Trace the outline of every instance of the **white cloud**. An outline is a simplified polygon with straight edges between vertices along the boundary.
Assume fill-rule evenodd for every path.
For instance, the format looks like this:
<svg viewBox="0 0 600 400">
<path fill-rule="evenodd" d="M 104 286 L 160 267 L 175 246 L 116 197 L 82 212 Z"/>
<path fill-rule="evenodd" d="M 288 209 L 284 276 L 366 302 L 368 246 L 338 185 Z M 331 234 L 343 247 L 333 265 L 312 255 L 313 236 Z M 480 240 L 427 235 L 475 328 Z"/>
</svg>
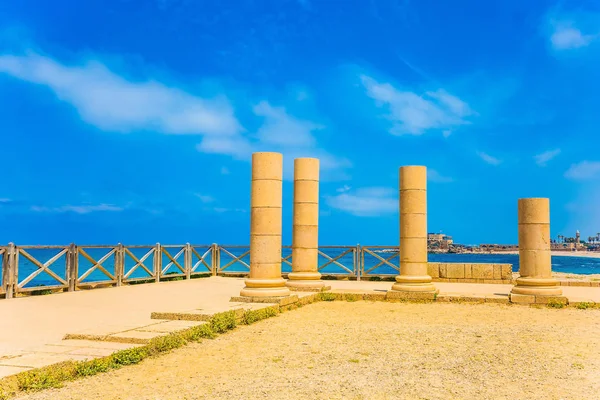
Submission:
<svg viewBox="0 0 600 400">
<path fill-rule="evenodd" d="M 453 178 L 440 174 L 437 170 L 429 168 L 427 170 L 427 176 L 428 180 L 433 182 L 440 183 L 449 183 L 454 181 Z"/>
<path fill-rule="evenodd" d="M 553 48 L 557 50 L 563 50 L 574 49 L 588 46 L 598 35 L 583 34 L 580 30 L 576 28 L 569 22 L 554 23 L 554 30 L 550 38 Z"/>
<path fill-rule="evenodd" d="M 386 117 L 393 122 L 390 132 L 395 135 L 409 134 L 420 135 L 431 129 L 439 129 L 445 132 L 452 128 L 471 123 L 466 118 L 477 114 L 465 102 L 442 89 L 426 92 L 422 95 L 409 91 L 398 90 L 389 83 L 379 83 L 369 76 L 362 75 L 361 80 L 367 91 L 367 95 L 375 100 L 379 106 L 384 106 L 389 109 L 389 113 Z"/>
<path fill-rule="evenodd" d="M 205 136 L 201 142 L 196 147 L 197 150 L 204 153 L 208 153 L 228 155 L 240 160 L 250 160 L 252 152 L 256 151 L 248 140 L 241 136 L 231 137 Z"/>
<path fill-rule="evenodd" d="M 347 168 L 352 164 L 346 159 L 335 156 L 319 147 L 314 134 L 318 131 L 323 130 L 325 126 L 306 120 L 299 119 L 289 114 L 284 107 L 275 107 L 266 101 L 261 101 L 253 107 L 253 111 L 256 116 L 263 118 L 263 123 L 257 131 L 253 141 L 242 138 L 229 138 L 205 137 L 203 141 L 198 147 L 199 151 L 225 154 L 229 154 L 237 158 L 249 160 L 252 152 L 261 151 L 271 151 L 284 153 L 284 179 L 290 179 L 293 175 L 293 159 L 300 157 L 319 157 L 321 169 L 325 171 L 340 171 Z"/>
<path fill-rule="evenodd" d="M 478 151 L 477 154 L 482 160 L 491 165 L 497 166 L 497 165 L 501 164 L 502 161 L 484 152 Z"/>
<path fill-rule="evenodd" d="M 535 161 L 537 165 L 544 167 L 547 163 L 558 155 L 560 154 L 561 150 L 559 149 L 555 149 L 553 150 L 549 150 L 540 154 L 534 156 Z"/>
<path fill-rule="evenodd" d="M 24 81 L 47 86 L 55 93 L 58 98 L 74 106 L 84 121 L 101 129 L 110 131 L 127 132 L 138 130 L 152 130 L 168 134 L 197 134 L 222 137 L 234 137 L 242 130 L 226 98 L 205 99 L 153 80 L 138 82 L 128 80 L 114 73 L 98 61 L 92 60 L 82 65 L 68 66 L 47 57 L 31 53 L 24 56 L 0 55 L 0 71 Z"/>
<path fill-rule="evenodd" d="M 313 135 L 314 131 L 324 129 L 324 126 L 307 121 L 297 119 L 287 113 L 284 107 L 273 107 L 267 101 L 263 101 L 254 106 L 253 110 L 256 115 L 264 118 L 264 123 L 256 133 L 261 143 L 268 144 L 272 146 L 293 147 L 305 147 L 313 148 L 316 144 L 316 140 Z"/>
<path fill-rule="evenodd" d="M 352 188 L 348 185 L 344 185 L 344 186 L 335 190 L 339 193 L 343 193 L 348 191 Z"/>
<path fill-rule="evenodd" d="M 210 203 L 215 201 L 215 200 L 212 196 L 204 195 L 197 193 L 194 195 L 199 198 L 202 203 Z"/>
<path fill-rule="evenodd" d="M 328 206 L 335 208 L 356 216 L 374 216 L 391 214 L 398 211 L 399 204 L 397 191 L 390 188 L 372 187 L 358 189 L 352 192 L 343 192 L 334 196 L 326 196 L 325 199 Z"/>
<path fill-rule="evenodd" d="M 103 130 L 120 132 L 143 131 L 154 131 L 167 134 L 186 134 L 203 136 L 196 148 L 199 152 L 227 155 L 240 160 L 249 161 L 254 151 L 276 151 L 284 153 L 286 161 L 286 171 L 290 171 L 290 165 L 295 157 L 316 157 L 320 159 L 322 171 L 342 170 L 350 166 L 350 161 L 331 154 L 318 146 L 314 133 L 324 129 L 323 125 L 294 117 L 283 107 L 275 107 L 265 100 L 253 106 L 254 115 L 263 119 L 263 124 L 254 135 L 248 135 L 236 118 L 233 109 L 225 96 L 206 99 L 154 80 L 140 81 L 127 80 L 111 71 L 100 62 L 93 60 L 81 65 L 65 65 L 51 58 L 32 53 L 23 56 L 0 55 L 0 72 L 25 81 L 46 86 L 52 90 L 59 99 L 74 106 L 84 121 Z"/>
<path fill-rule="evenodd" d="M 58 207 L 35 206 L 31 206 L 31 211 L 38 212 L 60 213 L 64 213 L 71 212 L 79 214 L 86 214 L 94 212 L 119 212 L 124 210 L 124 208 L 109 204 L 100 204 L 96 205 L 80 205 L 76 206 L 70 205 L 66 205 Z"/>
<path fill-rule="evenodd" d="M 592 179 L 600 175 L 600 161 L 583 161 L 578 163 L 572 164 L 569 169 L 565 172 L 564 176 L 569 179 L 576 180 L 583 180 Z"/>
<path fill-rule="evenodd" d="M 444 130 L 442 133 L 442 134 L 444 138 L 448 138 L 452 133 L 452 131 L 448 129 L 449 130 Z"/>
</svg>

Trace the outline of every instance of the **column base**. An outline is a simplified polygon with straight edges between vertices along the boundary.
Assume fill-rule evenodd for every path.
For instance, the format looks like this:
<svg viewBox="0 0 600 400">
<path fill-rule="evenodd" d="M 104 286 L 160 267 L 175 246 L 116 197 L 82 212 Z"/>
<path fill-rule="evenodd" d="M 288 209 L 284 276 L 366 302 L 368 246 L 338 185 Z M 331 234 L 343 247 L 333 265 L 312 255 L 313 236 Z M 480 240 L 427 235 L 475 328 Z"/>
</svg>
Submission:
<svg viewBox="0 0 600 400">
<path fill-rule="evenodd" d="M 280 296 L 268 297 L 255 297 L 245 296 L 237 296 L 231 297 L 230 302 L 260 303 L 277 304 L 281 306 L 284 306 L 298 302 L 299 299 L 297 295 Z"/>
<path fill-rule="evenodd" d="M 290 291 L 309 292 L 322 292 L 326 291 L 331 290 L 331 286 L 326 286 L 324 281 L 287 281 L 286 285 Z"/>
<path fill-rule="evenodd" d="M 556 279 L 552 278 L 533 278 L 521 277 L 516 279 L 516 285 L 512 288 L 511 293 L 512 294 L 535 296 L 562 296 L 562 289 Z"/>
<path fill-rule="evenodd" d="M 269 297 L 273 298 L 278 297 L 285 297 L 290 295 L 290 291 L 285 285 L 285 280 L 281 278 L 267 279 L 248 278 L 245 281 L 246 286 L 240 291 L 240 296 L 245 297 Z"/>
<path fill-rule="evenodd" d="M 564 296 L 560 295 L 556 296 L 552 295 L 526 295 L 513 293 L 509 293 L 509 298 L 511 303 L 528 305 L 533 304 L 557 304 L 568 305 L 568 299 Z"/>
<path fill-rule="evenodd" d="M 396 283 L 393 284 L 391 290 L 395 292 L 407 292 L 436 293 L 440 291 L 435 288 L 432 282 L 432 278 L 428 275 L 420 276 L 416 276 L 400 275 L 395 277 Z"/>
<path fill-rule="evenodd" d="M 292 272 L 288 274 L 288 280 L 286 281 L 286 285 L 290 290 L 295 291 L 303 291 L 318 292 L 331 289 L 331 286 L 325 286 L 325 282 L 320 280 L 321 274 L 318 272 Z"/>
</svg>

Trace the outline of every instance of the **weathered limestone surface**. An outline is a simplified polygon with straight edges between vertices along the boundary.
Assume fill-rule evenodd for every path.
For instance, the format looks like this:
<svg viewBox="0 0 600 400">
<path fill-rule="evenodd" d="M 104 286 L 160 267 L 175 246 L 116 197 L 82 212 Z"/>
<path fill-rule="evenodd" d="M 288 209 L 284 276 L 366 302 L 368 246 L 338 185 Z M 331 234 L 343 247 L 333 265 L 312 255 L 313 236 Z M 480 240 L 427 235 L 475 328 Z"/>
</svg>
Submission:
<svg viewBox="0 0 600 400">
<path fill-rule="evenodd" d="M 245 282 L 246 286 L 241 290 L 240 295 L 250 297 L 281 297 L 290 295 L 289 289 L 285 285 L 285 281 L 281 276 L 281 261 L 282 203 L 282 189 L 283 157 L 281 153 L 259 152 L 252 155 L 251 211 L 250 254 L 250 276 Z"/>
<path fill-rule="evenodd" d="M 544 303 L 543 296 L 552 296 L 554 301 L 562 295 L 562 290 L 557 280 L 552 277 L 551 264 L 550 233 L 550 222 L 549 199 L 545 198 L 527 198 L 518 200 L 518 233 L 519 239 L 520 277 L 516 279 L 516 283 L 511 292 L 511 301 L 521 303 Z"/>
<path fill-rule="evenodd" d="M 427 246 L 427 194 L 426 190 L 427 178 L 427 171 L 425 166 L 406 166 L 400 168 L 399 178 L 400 194 L 400 275 L 396 277 L 396 282 L 392 287 L 392 291 L 407 292 L 426 292 L 435 293 L 436 289 L 432 282 L 432 277 L 428 275 Z"/>
<path fill-rule="evenodd" d="M 292 260 L 292 272 L 288 274 L 288 280 L 286 284 L 291 290 L 318 291 L 322 290 L 325 285 L 318 270 L 318 228 L 319 206 L 319 160 L 314 158 L 299 158 L 294 160 L 294 196 L 293 219 Z"/>
<path fill-rule="evenodd" d="M 512 264 L 498 264 L 484 263 L 480 264 L 466 263 L 448 263 L 430 262 L 427 269 L 429 277 L 430 275 L 433 281 L 438 282 L 485 283 L 504 284 L 508 284 L 512 283 Z"/>
</svg>

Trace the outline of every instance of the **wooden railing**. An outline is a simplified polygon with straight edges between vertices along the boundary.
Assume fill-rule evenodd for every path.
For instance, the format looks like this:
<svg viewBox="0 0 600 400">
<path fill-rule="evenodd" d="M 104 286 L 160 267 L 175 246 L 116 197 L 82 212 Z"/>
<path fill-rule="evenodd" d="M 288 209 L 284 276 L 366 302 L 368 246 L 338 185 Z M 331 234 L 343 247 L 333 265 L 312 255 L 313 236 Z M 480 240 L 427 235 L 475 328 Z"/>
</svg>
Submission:
<svg viewBox="0 0 600 400">
<path fill-rule="evenodd" d="M 334 275 L 346 275 L 352 277 L 356 277 L 360 276 L 359 259 L 360 246 L 320 246 L 319 249 L 318 269 L 321 273 L 325 272 Z M 226 275 L 248 273 L 250 269 L 250 252 L 248 246 L 232 245 L 217 245 L 216 263 L 215 267 L 217 275 Z M 282 246 L 282 273 L 291 272 L 292 261 L 291 246 Z"/>
<path fill-rule="evenodd" d="M 248 274 L 250 267 L 250 254 L 248 246 L 234 245 L 194 245 L 190 244 L 180 245 L 111 245 L 19 246 L 12 244 L 0 247 L 0 256 L 2 271 L 0 278 L 0 294 L 9 299 L 19 294 L 35 293 L 41 291 L 72 291 L 97 287 L 112 286 L 179 279 L 188 279 L 209 275 L 233 275 Z M 398 273 L 397 246 L 357 246 L 319 246 L 318 270 L 323 274 L 343 276 L 359 280 L 364 277 L 376 275 L 394 275 Z M 291 246 L 282 246 L 282 274 L 291 272 Z"/>
</svg>

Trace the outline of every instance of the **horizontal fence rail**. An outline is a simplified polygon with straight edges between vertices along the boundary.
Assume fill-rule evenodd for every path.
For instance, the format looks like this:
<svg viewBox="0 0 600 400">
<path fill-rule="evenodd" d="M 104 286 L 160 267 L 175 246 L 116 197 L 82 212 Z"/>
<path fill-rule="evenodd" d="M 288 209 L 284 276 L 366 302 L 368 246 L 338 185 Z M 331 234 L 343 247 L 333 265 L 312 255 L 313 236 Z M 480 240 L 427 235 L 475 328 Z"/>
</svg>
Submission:
<svg viewBox="0 0 600 400">
<path fill-rule="evenodd" d="M 247 275 L 250 269 L 250 248 L 245 245 L 194 245 L 189 243 L 182 245 L 109 245 L 19 246 L 12 244 L 0 247 L 0 295 L 8 299 L 20 294 L 42 294 L 57 291 L 73 291 L 98 287 L 114 286 L 187 279 L 205 276 Z M 318 271 L 325 275 L 343 276 L 358 280 L 375 275 L 397 275 L 398 271 L 398 246 L 320 246 L 318 250 Z M 292 246 L 282 246 L 282 274 L 292 272 Z"/>
</svg>

